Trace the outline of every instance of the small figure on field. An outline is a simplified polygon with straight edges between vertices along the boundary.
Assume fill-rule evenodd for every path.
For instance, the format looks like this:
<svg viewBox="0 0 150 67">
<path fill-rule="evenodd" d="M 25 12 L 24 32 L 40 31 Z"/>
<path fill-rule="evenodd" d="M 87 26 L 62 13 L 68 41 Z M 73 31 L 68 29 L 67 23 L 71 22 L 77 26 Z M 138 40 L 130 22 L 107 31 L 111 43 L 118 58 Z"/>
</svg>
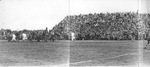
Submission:
<svg viewBox="0 0 150 67">
<path fill-rule="evenodd" d="M 14 34 L 12 34 L 12 41 L 16 41 L 16 35 Z"/>
<path fill-rule="evenodd" d="M 150 32 L 147 37 L 147 44 L 144 49 L 146 49 L 147 45 L 148 46 L 150 42 Z"/>
<path fill-rule="evenodd" d="M 75 35 L 72 31 L 71 33 L 71 39 L 72 41 L 75 40 Z"/>
<path fill-rule="evenodd" d="M 22 39 L 23 41 L 27 40 L 27 35 L 24 33 L 22 33 Z"/>
</svg>

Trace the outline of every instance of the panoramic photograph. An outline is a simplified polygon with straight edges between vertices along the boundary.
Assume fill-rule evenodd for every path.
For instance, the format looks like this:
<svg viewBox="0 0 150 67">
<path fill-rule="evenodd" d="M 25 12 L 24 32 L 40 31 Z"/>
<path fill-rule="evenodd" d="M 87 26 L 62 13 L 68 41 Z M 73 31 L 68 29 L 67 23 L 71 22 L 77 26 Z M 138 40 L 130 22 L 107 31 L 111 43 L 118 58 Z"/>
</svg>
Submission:
<svg viewBox="0 0 150 67">
<path fill-rule="evenodd" d="M 37 66 L 60 67 L 85 67 L 90 66 L 88 67 L 114 66 L 137 67 L 146 66 L 150 66 L 150 44 L 149 46 L 150 40 L 150 12 L 149 5 L 150 1 L 146 0 L 0 0 L 0 66 Z"/>
<path fill-rule="evenodd" d="M 150 65 L 150 56 L 149 58 L 150 54 L 150 7 L 149 9 L 150 4 L 149 6 L 150 2 L 149 0 L 144 0 L 140 3 L 142 3 L 141 9 L 141 13 L 142 17 L 141 15 L 143 22 L 144 26 L 143 27 L 145 31 L 144 33 L 145 33 L 143 36 L 143 38 L 145 38 L 142 43 L 141 46 L 143 43 L 143 48 L 144 48 L 142 52 L 140 53 L 142 53 L 141 56 L 143 56 L 142 59 L 141 64 L 142 62 L 142 65 L 149 67 Z"/>
<path fill-rule="evenodd" d="M 66 18 L 70 21 L 69 24 L 69 28 L 75 37 L 72 38 L 73 41 L 70 42 L 70 66 L 72 67 L 81 66 L 79 67 L 94 66 L 126 66 L 138 66 L 141 59 L 139 56 L 141 57 L 139 49 L 140 43 L 143 43 L 143 36 L 139 37 L 139 32 L 142 26 L 140 26 L 139 21 L 139 11 L 139 0 L 70 0 L 70 17 Z M 64 23 L 62 24 L 65 24 L 65 20 Z M 142 29 L 141 32 L 143 31 Z"/>
<path fill-rule="evenodd" d="M 62 19 L 63 20 L 65 17 L 65 16 L 69 15 L 69 0 L 0 0 L 0 66 L 44 66 L 65 67 L 69 65 L 69 42 L 66 40 L 64 40 L 65 37 L 67 32 L 61 32 L 63 29 L 63 27 L 58 29 L 58 25 L 59 27 Z"/>
</svg>

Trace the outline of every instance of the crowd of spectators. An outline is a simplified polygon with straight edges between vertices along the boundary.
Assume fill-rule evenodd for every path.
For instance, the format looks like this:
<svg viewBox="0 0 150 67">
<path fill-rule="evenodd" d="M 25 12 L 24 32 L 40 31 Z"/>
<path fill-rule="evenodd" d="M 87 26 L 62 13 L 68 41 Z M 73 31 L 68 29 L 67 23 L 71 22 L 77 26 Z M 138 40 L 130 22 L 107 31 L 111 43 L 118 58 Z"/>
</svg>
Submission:
<svg viewBox="0 0 150 67">
<path fill-rule="evenodd" d="M 146 13 L 147 14 L 141 14 L 137 12 L 120 12 L 110 13 L 106 12 L 108 13 L 97 13 L 91 14 L 93 13 L 88 14 L 72 15 L 67 16 L 62 20 L 61 20 L 59 24 L 55 25 L 51 31 L 56 32 L 54 33 L 58 36 L 57 39 L 66 40 L 71 39 L 70 36 L 70 32 L 74 32 L 75 34 L 75 38 L 78 40 L 121 40 L 142 39 L 146 39 L 146 35 L 150 32 L 149 28 L 150 24 L 150 14 Z M 23 30 L 19 32 L 27 31 L 25 32 L 27 33 L 32 32 L 29 30 Z M 35 30 L 33 31 L 37 32 L 40 30 Z"/>
<path fill-rule="evenodd" d="M 146 35 L 148 32 L 149 28 L 150 14 L 140 14 L 137 12 L 117 12 L 113 13 L 101 13 L 87 14 L 73 15 L 65 17 L 60 23 L 53 28 L 53 30 L 58 31 L 62 34 L 69 32 L 74 32 L 76 35 L 76 39 L 79 40 L 89 40 L 87 39 L 94 40 L 124 40 L 139 39 L 143 39 L 143 35 Z"/>
<path fill-rule="evenodd" d="M 30 34 L 34 33 L 36 35 L 43 35 L 43 33 L 44 29 L 38 30 L 25 30 L 27 29 L 21 30 L 17 30 L 5 29 L 1 29 L 0 32 L 0 39 L 7 39 L 7 37 L 11 34 L 19 35 L 20 37 L 20 41 L 22 38 L 21 37 L 22 33 L 25 33 L 28 37 L 29 35 Z M 52 30 L 49 30 L 49 34 L 51 31 Z"/>
</svg>

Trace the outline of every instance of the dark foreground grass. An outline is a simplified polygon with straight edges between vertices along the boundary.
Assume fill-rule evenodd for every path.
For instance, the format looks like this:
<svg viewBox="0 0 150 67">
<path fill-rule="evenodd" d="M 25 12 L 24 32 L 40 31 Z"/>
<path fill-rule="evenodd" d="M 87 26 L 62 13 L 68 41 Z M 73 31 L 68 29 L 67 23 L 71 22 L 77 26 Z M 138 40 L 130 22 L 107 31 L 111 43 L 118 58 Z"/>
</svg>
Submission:
<svg viewBox="0 0 150 67">
<path fill-rule="evenodd" d="M 7 66 L 19 66 L 17 65 L 26 66 L 32 66 L 47 65 L 45 66 L 53 65 L 66 64 L 68 62 L 69 52 L 69 47 L 68 42 L 61 41 L 51 42 L 27 42 L 29 41 L 24 42 L 20 41 L 22 42 L 14 42 L 0 41 L 0 65 Z"/>
<path fill-rule="evenodd" d="M 74 41 L 70 43 L 70 66 L 102 66 L 100 65 L 105 66 L 120 66 L 124 65 L 122 66 L 131 65 L 136 65 L 138 62 L 138 41 Z"/>
<path fill-rule="evenodd" d="M 150 43 L 145 50 L 144 48 L 143 51 L 143 63 L 144 65 L 148 65 L 148 67 L 150 66 Z M 143 41 L 144 46 L 147 45 L 147 41 Z"/>
<path fill-rule="evenodd" d="M 60 40 L 62 41 L 50 42 L 27 42 L 29 41 L 23 42 L 14 42 L 0 41 L 0 65 L 9 66 L 27 66 L 52 65 L 56 65 L 65 64 L 69 62 L 70 62 L 70 66 L 102 66 L 110 66 L 135 65 L 138 63 L 138 41 L 107 41 L 101 40 L 103 41 L 98 40 L 92 41 L 93 40 L 79 41 L 66 41 Z"/>
</svg>

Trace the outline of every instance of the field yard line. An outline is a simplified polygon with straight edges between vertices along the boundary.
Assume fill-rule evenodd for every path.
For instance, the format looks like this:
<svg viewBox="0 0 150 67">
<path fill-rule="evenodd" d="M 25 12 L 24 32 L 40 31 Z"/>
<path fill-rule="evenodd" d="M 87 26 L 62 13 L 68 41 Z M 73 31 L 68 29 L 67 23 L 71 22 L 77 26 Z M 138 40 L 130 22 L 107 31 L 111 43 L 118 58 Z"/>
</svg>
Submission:
<svg viewBox="0 0 150 67">
<path fill-rule="evenodd" d="M 49 67 L 69 67 L 69 64 L 59 64 L 57 65 L 53 65 Z"/>
<path fill-rule="evenodd" d="M 85 42 L 133 42 L 135 41 L 127 40 L 123 40 L 119 41 L 113 40 L 87 40 L 81 41 L 83 40 L 79 41 L 78 40 L 76 41 L 69 41 L 72 42 L 82 42 L 80 41 Z"/>
<path fill-rule="evenodd" d="M 150 50 L 147 50 L 142 53 L 146 52 L 144 53 L 149 52 L 150 52 Z"/>
<path fill-rule="evenodd" d="M 138 52 L 136 53 L 132 53 L 124 54 L 112 57 L 100 59 L 97 60 L 104 60 L 116 58 L 123 56 L 132 55 L 136 54 L 134 55 L 138 54 L 136 55 L 140 54 Z M 75 64 L 73 65 L 77 64 L 89 62 L 94 61 L 98 61 L 96 60 L 86 60 L 88 61 L 83 61 L 72 63 L 69 64 Z"/>
<path fill-rule="evenodd" d="M 8 51 L 0 51 L 1 52 L 15 52 L 13 51 L 17 52 L 24 51 L 29 51 L 38 50 L 36 49 L 30 49 L 26 50 L 20 50 Z"/>
<path fill-rule="evenodd" d="M 36 61 L 45 63 L 47 63 L 41 60 L 33 59 L 26 59 L 22 57 L 20 57 L 8 56 L 3 54 L 3 57 L 1 54 L 0 58 L 4 58 L 18 60 L 16 61 L 21 60 L 25 62 L 28 61 Z"/>
<path fill-rule="evenodd" d="M 138 54 L 136 55 L 140 54 L 138 52 L 136 53 L 132 53 L 124 54 L 112 57 L 108 58 L 98 59 L 99 60 L 104 60 L 116 58 L 123 56 L 132 55 L 136 54 L 134 55 Z M 75 64 L 73 65 L 77 64 L 89 62 L 96 61 L 98 60 L 86 60 L 88 61 L 83 61 L 72 63 L 69 64 Z M 148 51 L 144 51 L 143 53 L 150 52 L 150 50 L 146 50 Z"/>
<path fill-rule="evenodd" d="M 28 51 L 39 50 L 37 49 L 33 49 L 35 48 L 31 49 L 33 48 L 26 50 L 19 50 L 7 51 L 0 51 L 1 52 L 15 52 L 13 51 L 17 52 L 24 51 Z M 48 48 L 50 47 L 46 47 L 44 48 Z"/>
</svg>

